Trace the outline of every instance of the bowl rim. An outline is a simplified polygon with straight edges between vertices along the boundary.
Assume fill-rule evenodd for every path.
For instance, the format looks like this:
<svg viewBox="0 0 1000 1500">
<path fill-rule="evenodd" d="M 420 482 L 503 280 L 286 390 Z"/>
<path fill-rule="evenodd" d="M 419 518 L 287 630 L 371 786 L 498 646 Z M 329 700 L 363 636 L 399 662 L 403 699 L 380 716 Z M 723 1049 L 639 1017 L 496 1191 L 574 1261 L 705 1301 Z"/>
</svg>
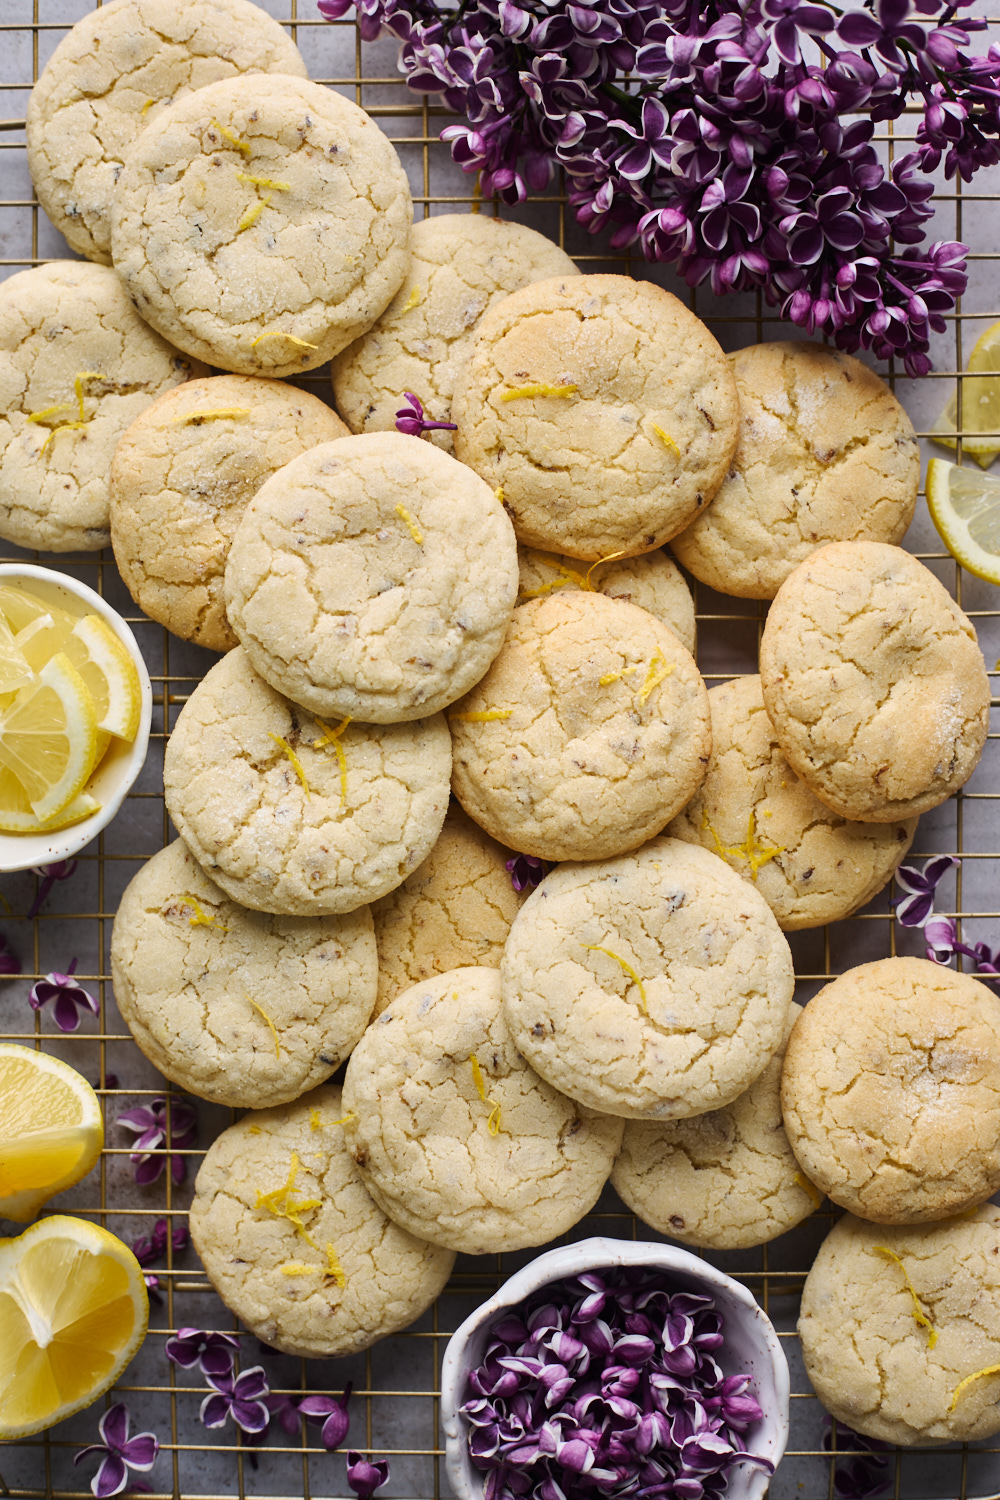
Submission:
<svg viewBox="0 0 1000 1500">
<path fill-rule="evenodd" d="M 505 1281 L 494 1294 L 464 1320 L 450 1338 L 443 1357 L 441 1371 L 441 1421 L 445 1436 L 445 1469 L 454 1494 L 461 1500 L 483 1500 L 484 1476 L 471 1465 L 460 1410 L 464 1397 L 463 1386 L 468 1367 L 466 1353 L 471 1337 L 506 1308 L 518 1304 L 547 1283 L 601 1267 L 644 1265 L 674 1272 L 722 1292 L 740 1307 L 754 1330 L 774 1384 L 774 1411 L 766 1410 L 756 1436 L 766 1438 L 766 1454 L 776 1468 L 787 1446 L 789 1427 L 790 1376 L 787 1361 L 775 1329 L 752 1293 L 742 1284 L 689 1251 L 657 1242 L 627 1241 L 597 1236 L 544 1252 Z M 772 1476 L 755 1466 L 744 1471 L 743 1500 L 755 1500 L 764 1494 Z M 760 1451 L 759 1445 L 751 1445 L 751 1451 Z"/>
<path fill-rule="evenodd" d="M 152 688 L 147 668 L 136 639 L 128 623 L 90 586 L 56 569 L 32 563 L 0 563 L 0 582 L 13 579 L 34 580 L 63 588 L 85 603 L 110 626 L 126 648 L 137 669 L 140 683 L 140 718 L 138 730 L 127 755 L 120 762 L 117 786 L 105 799 L 99 812 L 67 829 L 57 830 L 47 837 L 43 834 L 0 833 L 0 873 L 12 873 L 71 858 L 109 825 L 118 812 L 146 760 L 152 715 Z M 22 844 L 25 851 L 22 855 L 15 852 Z"/>
</svg>

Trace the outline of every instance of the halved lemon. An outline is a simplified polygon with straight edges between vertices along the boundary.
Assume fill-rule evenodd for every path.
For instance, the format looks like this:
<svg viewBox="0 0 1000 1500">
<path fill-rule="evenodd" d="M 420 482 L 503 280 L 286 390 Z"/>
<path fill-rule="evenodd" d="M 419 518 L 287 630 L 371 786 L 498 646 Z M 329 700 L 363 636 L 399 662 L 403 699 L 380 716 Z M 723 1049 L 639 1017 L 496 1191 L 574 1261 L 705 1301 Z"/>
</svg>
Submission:
<svg viewBox="0 0 1000 1500">
<path fill-rule="evenodd" d="M 17 633 L 13 640 L 31 668 L 38 672 L 58 652 L 64 653 L 81 676 L 94 701 L 98 729 L 128 741 L 133 740 L 138 729 L 141 707 L 141 691 L 138 673 L 128 651 L 115 633 L 99 615 L 93 613 L 77 619 L 58 611 L 51 611 L 32 620 Z"/>
<path fill-rule="evenodd" d="M 148 1298 L 141 1269 L 133 1253 L 108 1231 L 70 1216 L 53 1216 L 32 1226 L 17 1238 L 0 1240 L 0 1440 L 22 1438 L 41 1431 L 93 1402 L 118 1379 L 143 1342 L 148 1324 Z"/>
<path fill-rule="evenodd" d="M 968 572 L 1000 586 L 1000 478 L 979 473 L 942 459 L 932 458 L 927 465 L 926 494 L 930 513 L 936 527 L 949 551 Z"/>
<path fill-rule="evenodd" d="M 51 1197 L 81 1180 L 98 1161 L 103 1143 L 103 1123 L 98 1097 L 83 1077 L 61 1060 L 16 1044 L 0 1043 L 0 1217 L 26 1224 Z"/>
<path fill-rule="evenodd" d="M 1000 450 L 1000 388 L 1000 321 L 985 331 L 974 345 L 966 366 L 968 373 L 962 382 L 962 449 L 973 456 L 981 467 L 987 468 Z M 943 435 L 959 431 L 957 393 L 952 395 L 931 429 L 934 441 L 953 450 L 957 447 L 956 437 Z"/>
<path fill-rule="evenodd" d="M 66 656 L 59 652 L 42 668 L 34 682 L 18 693 L 13 704 L 0 714 L 0 761 L 21 783 L 34 816 L 45 823 L 66 809 L 82 790 L 93 769 L 97 743 L 97 726 L 93 700 L 83 680 Z"/>
</svg>

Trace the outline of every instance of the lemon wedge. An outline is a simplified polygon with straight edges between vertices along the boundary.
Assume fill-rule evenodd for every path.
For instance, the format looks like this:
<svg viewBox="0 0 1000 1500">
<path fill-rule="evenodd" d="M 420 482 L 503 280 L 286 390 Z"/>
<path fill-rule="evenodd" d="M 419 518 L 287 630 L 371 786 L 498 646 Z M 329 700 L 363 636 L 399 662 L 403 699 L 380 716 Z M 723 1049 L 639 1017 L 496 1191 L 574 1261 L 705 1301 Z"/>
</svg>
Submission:
<svg viewBox="0 0 1000 1500">
<path fill-rule="evenodd" d="M 951 396 L 943 411 L 931 428 L 934 441 L 954 451 L 957 446 L 956 437 L 946 435 L 962 430 L 962 450 L 973 456 L 981 467 L 987 468 L 1000 450 L 1000 331 L 999 322 L 994 324 L 981 335 L 970 354 L 966 368 L 975 378 L 966 377 L 962 382 L 962 422 L 959 430 L 957 394 Z"/>
<path fill-rule="evenodd" d="M 15 776 L 23 788 L 33 814 L 43 823 L 53 819 L 65 810 L 81 792 L 93 769 L 97 747 L 97 726 L 94 705 L 84 681 L 65 655 L 58 653 L 45 665 L 31 684 L 18 692 L 13 703 L 0 713 L 0 762 Z"/>
<path fill-rule="evenodd" d="M 127 649 L 112 629 L 99 615 L 92 613 L 77 619 L 58 610 L 50 610 L 27 623 L 14 637 L 14 643 L 30 667 L 37 672 L 58 652 L 64 653 L 82 678 L 94 702 L 98 729 L 128 741 L 133 740 L 138 729 L 141 709 L 141 692 L 138 672 Z"/>
<path fill-rule="evenodd" d="M 1000 478 L 979 473 L 935 457 L 929 461 L 926 479 L 926 494 L 931 517 L 948 550 L 967 571 L 987 581 L 1000 585 Z"/>
<path fill-rule="evenodd" d="M 0 832 L 13 833 L 55 832 L 80 822 L 101 810 L 101 803 L 85 789 L 59 814 L 44 823 L 34 816 L 25 791 L 18 779 L 7 767 L 0 764 Z"/>
<path fill-rule="evenodd" d="M 13 632 L 5 619 L 0 615 L 0 694 L 8 694 L 30 683 L 34 674 L 23 653 L 18 646 Z"/>
<path fill-rule="evenodd" d="M 97 1163 L 103 1144 L 103 1124 L 98 1098 L 88 1083 L 68 1063 L 17 1044 L 0 1043 L 0 1216 L 22 1224 L 31 1220 L 49 1198 L 80 1181 Z"/>
<path fill-rule="evenodd" d="M 130 1250 L 107 1231 L 79 1219 L 56 1215 L 36 1223 L 17 1238 L 0 1240 L 0 1440 L 22 1438 L 38 1432 L 92 1403 L 115 1382 L 141 1346 L 148 1324 L 148 1298 L 140 1266 Z"/>
<path fill-rule="evenodd" d="M 62 611 L 50 611 L 50 607 L 43 600 L 19 587 L 4 583 L 0 588 L 0 611 L 14 632 L 18 632 L 38 618 L 50 612 L 61 614 L 66 613 Z"/>
</svg>

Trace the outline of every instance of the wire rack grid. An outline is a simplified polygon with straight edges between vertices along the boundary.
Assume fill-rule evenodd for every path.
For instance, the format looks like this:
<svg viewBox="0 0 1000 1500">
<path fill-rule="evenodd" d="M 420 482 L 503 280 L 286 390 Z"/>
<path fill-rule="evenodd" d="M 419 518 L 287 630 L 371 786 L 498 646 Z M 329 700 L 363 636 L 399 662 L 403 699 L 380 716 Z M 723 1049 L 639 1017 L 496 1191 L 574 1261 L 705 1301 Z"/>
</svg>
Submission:
<svg viewBox="0 0 1000 1500">
<path fill-rule="evenodd" d="M 116 821 L 83 852 L 71 877 L 56 883 L 34 916 L 39 879 L 31 874 L 3 877 L 0 931 L 24 970 L 0 989 L 0 1038 L 32 1045 L 72 1062 L 97 1088 L 105 1114 L 107 1144 L 97 1170 L 46 1210 L 74 1213 L 100 1223 L 130 1242 L 164 1218 L 171 1228 L 184 1225 L 199 1157 L 234 1114 L 202 1103 L 197 1148 L 164 1148 L 188 1168 L 181 1184 L 167 1170 L 151 1188 L 136 1188 L 128 1160 L 128 1141 L 114 1122 L 123 1109 L 167 1093 L 169 1121 L 172 1096 L 133 1043 L 115 1008 L 108 953 L 112 921 L 123 889 L 143 862 L 173 838 L 162 800 L 162 753 L 176 714 L 215 657 L 172 637 L 136 611 L 108 553 L 53 558 L 6 547 L 2 560 L 33 558 L 87 581 L 129 620 L 143 648 L 154 689 L 154 722 L 147 765 Z M 155 1497 L 315 1497 L 346 1494 L 343 1456 L 326 1454 L 313 1427 L 289 1437 L 276 1422 L 266 1447 L 248 1448 L 235 1430 L 207 1433 L 197 1418 L 207 1387 L 167 1362 L 163 1346 L 170 1332 L 185 1325 L 236 1331 L 236 1324 L 208 1285 L 191 1249 L 176 1254 L 167 1242 L 147 1343 L 103 1402 L 128 1401 L 136 1428 L 156 1430 L 162 1451 L 149 1478 Z M 276 1355 L 243 1334 L 242 1365 L 263 1363 L 273 1393 L 337 1392 L 353 1380 L 351 1445 L 392 1462 L 386 1496 L 431 1500 L 447 1493 L 438 1411 L 440 1359 L 450 1331 L 532 1253 L 460 1259 L 445 1294 L 414 1327 L 349 1360 L 307 1362 Z M 394 43 L 363 44 L 351 22 L 328 25 L 302 0 L 264 0 L 299 44 L 312 76 L 368 109 L 394 142 L 409 174 L 417 214 L 498 210 L 483 203 L 437 138 L 444 111 L 409 93 L 395 69 Z M 86 0 L 0 0 L 0 278 L 69 252 L 36 203 L 27 168 L 22 125 L 29 89 L 65 31 L 90 8 Z M 823 1414 L 805 1376 L 795 1333 L 798 1297 L 811 1261 L 834 1216 L 825 1206 L 797 1230 L 758 1250 L 707 1256 L 751 1287 L 778 1328 L 792 1371 L 792 1427 L 788 1453 L 770 1488 L 776 1500 L 834 1500 L 837 1468 L 851 1440 L 832 1430 L 832 1455 L 824 1448 Z M 971 190 L 940 180 L 931 237 L 964 239 L 972 246 L 970 291 L 932 350 L 936 372 L 919 383 L 884 370 L 924 439 L 950 393 L 957 392 L 959 458 L 963 366 L 974 338 L 1000 316 L 1000 216 L 997 171 L 980 174 Z M 996 733 L 991 733 L 980 768 L 964 791 L 921 821 L 912 859 L 950 851 L 962 861 L 939 903 L 962 921 L 965 940 L 1000 938 L 1000 764 Z M 583 234 L 567 212 L 564 185 L 504 212 L 557 239 L 585 270 L 614 270 L 651 278 L 686 298 L 727 349 L 797 334 L 752 294 L 720 300 L 682 287 L 667 270 L 636 263 Z M 854 963 L 921 948 L 892 918 L 890 889 L 850 921 L 791 936 L 800 1002 Z M 31 1440 L 0 1446 L 0 1497 L 86 1500 L 88 1475 L 72 1466 L 75 1448 L 94 1439 L 98 1406 Z M 956 1500 L 1000 1493 L 1000 1446 L 995 1442 L 889 1454 L 886 1493 L 896 1500 Z M 699 663 L 709 684 L 755 669 L 765 607 L 715 594 L 692 580 L 699 630 Z M 939 542 L 922 505 L 905 544 L 938 575 L 975 622 L 989 665 L 1000 647 L 1000 614 L 996 590 L 961 573 Z M 26 1004 L 31 983 L 77 957 L 78 975 L 99 997 L 100 1015 L 69 1035 Z M 631 1238 L 657 1238 L 609 1191 L 568 1239 L 599 1233 Z M 906 116 L 878 140 L 886 160 L 912 140 L 913 122 Z M 297 382 L 330 400 L 328 371 L 321 369 Z"/>
</svg>

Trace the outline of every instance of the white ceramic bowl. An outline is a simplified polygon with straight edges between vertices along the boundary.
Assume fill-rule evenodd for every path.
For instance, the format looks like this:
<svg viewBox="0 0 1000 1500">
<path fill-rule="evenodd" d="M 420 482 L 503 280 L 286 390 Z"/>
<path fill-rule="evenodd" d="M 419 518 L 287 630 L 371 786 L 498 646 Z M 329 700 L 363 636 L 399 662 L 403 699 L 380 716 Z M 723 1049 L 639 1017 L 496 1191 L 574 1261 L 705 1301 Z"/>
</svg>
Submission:
<svg viewBox="0 0 1000 1500">
<path fill-rule="evenodd" d="M 446 1347 L 442 1368 L 441 1411 L 446 1443 L 446 1469 L 452 1489 L 458 1500 L 482 1500 L 486 1476 L 472 1465 L 468 1450 L 468 1428 L 459 1413 L 466 1396 L 467 1375 L 482 1361 L 490 1326 L 505 1310 L 520 1303 L 545 1284 L 603 1267 L 642 1266 L 665 1271 L 678 1289 L 711 1294 L 725 1322 L 725 1342 L 715 1357 L 726 1374 L 747 1373 L 752 1377 L 751 1390 L 764 1412 L 762 1420 L 747 1436 L 748 1450 L 778 1466 L 788 1439 L 789 1377 L 787 1362 L 772 1324 L 747 1288 L 689 1252 L 664 1245 L 597 1237 L 548 1251 L 513 1276 L 459 1327 Z M 730 1470 L 725 1500 L 760 1500 L 770 1481 L 766 1472 L 753 1465 L 741 1464 Z"/>
<path fill-rule="evenodd" d="M 49 864 L 74 856 L 113 820 L 146 759 L 151 721 L 152 697 L 149 677 L 139 648 L 129 626 L 95 591 L 71 577 L 48 568 L 27 564 L 0 564 L 0 585 L 22 584 L 26 590 L 77 616 L 97 612 L 123 642 L 138 670 L 141 692 L 140 728 L 131 744 L 113 739 L 105 756 L 86 789 L 101 803 L 101 810 L 82 822 L 52 833 L 22 834 L 0 833 L 0 872 L 11 872 Z"/>
</svg>

